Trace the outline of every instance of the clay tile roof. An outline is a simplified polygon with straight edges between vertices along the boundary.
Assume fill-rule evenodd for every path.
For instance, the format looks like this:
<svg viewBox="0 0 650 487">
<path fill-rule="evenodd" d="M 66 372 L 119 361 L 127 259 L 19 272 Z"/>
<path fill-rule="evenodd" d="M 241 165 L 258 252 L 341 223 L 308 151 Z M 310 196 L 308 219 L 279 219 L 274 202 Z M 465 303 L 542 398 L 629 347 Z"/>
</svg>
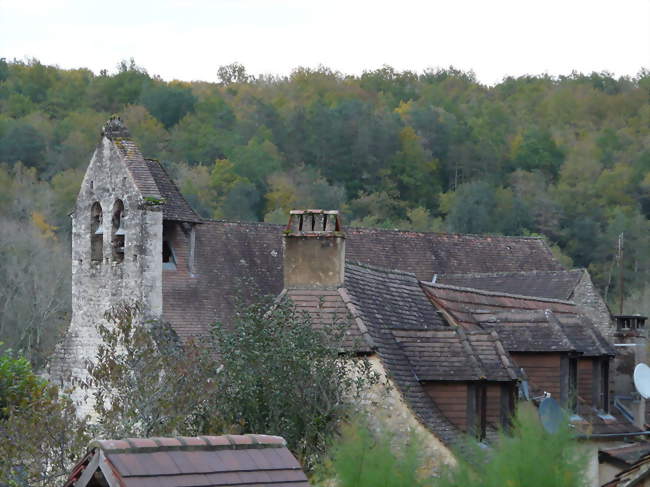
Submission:
<svg viewBox="0 0 650 487">
<path fill-rule="evenodd" d="M 553 351 L 574 350 L 586 356 L 615 355 L 614 350 L 595 327 L 591 321 L 580 313 L 575 303 L 561 300 L 517 295 L 422 282 L 423 288 L 437 307 L 459 325 L 469 329 L 484 328 L 493 328 L 501 335 L 505 345 L 511 351 Z M 511 324 L 532 339 L 540 341 L 526 345 L 524 337 L 517 337 L 512 329 L 504 329 Z M 541 330 L 532 332 L 528 327 L 539 326 Z M 545 312 L 545 320 L 540 319 L 540 312 Z M 520 350 L 526 346 L 529 350 Z"/>
<path fill-rule="evenodd" d="M 352 316 L 345 301 L 340 289 L 332 290 L 314 290 L 290 289 L 283 295 L 290 300 L 299 312 L 309 313 L 312 326 L 321 330 L 325 330 L 329 327 L 345 326 L 345 330 L 342 345 L 346 351 L 363 352 L 371 352 L 371 346 L 364 333 Z"/>
<path fill-rule="evenodd" d="M 310 485 L 298 462 L 288 450 L 282 438 L 263 435 L 227 435 L 221 436 L 133 439 L 121 441 L 99 440 L 90 443 L 90 452 L 74 470 L 65 487 L 85 487 L 84 471 L 87 466 L 100 469 L 110 487 L 144 487 L 148 486 L 167 487 L 207 487 L 253 485 L 261 487 L 268 486 L 285 486 L 306 487 Z"/>
<path fill-rule="evenodd" d="M 572 298 L 575 288 L 584 273 L 582 269 L 572 270 L 538 270 L 509 272 L 476 273 L 454 274 L 441 274 L 436 277 L 436 283 L 468 288 L 512 294 L 564 300 Z"/>
</svg>

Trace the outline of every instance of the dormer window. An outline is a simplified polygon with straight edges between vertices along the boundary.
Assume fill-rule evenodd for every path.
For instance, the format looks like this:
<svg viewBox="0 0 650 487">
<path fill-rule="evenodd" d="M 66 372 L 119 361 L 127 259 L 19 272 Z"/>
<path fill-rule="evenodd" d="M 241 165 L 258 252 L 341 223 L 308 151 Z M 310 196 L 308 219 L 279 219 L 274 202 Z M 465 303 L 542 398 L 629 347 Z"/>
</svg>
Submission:
<svg viewBox="0 0 650 487">
<path fill-rule="evenodd" d="M 124 206 L 121 200 L 117 200 L 114 205 L 112 214 L 111 235 L 112 258 L 113 262 L 120 263 L 124 260 L 125 247 L 124 212 Z"/>
<path fill-rule="evenodd" d="M 102 208 L 99 202 L 94 202 L 91 208 L 91 221 L 90 230 L 91 252 L 91 262 L 101 262 L 103 258 L 103 215 Z"/>
</svg>

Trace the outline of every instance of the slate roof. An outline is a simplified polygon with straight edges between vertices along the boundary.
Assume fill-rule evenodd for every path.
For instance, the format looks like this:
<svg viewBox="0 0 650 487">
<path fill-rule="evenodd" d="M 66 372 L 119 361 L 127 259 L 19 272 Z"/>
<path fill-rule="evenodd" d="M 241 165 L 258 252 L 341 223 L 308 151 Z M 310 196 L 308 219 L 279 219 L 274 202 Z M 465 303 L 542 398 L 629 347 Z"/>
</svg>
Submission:
<svg viewBox="0 0 650 487">
<path fill-rule="evenodd" d="M 503 293 L 565 300 L 572 299 L 574 290 L 584 273 L 583 269 L 574 269 L 572 270 L 532 270 L 528 271 L 452 274 L 441 274 L 436 277 L 436 283 Z"/>
<path fill-rule="evenodd" d="M 496 330 L 505 348 L 510 352 L 568 352 L 576 350 L 564 332 L 559 322 L 550 310 L 517 310 L 486 313 L 478 313 L 474 315 L 484 328 Z"/>
<path fill-rule="evenodd" d="M 373 265 L 388 269 L 397 269 L 415 274 L 419 280 L 431 281 L 436 274 L 457 273 L 478 273 L 546 270 L 562 270 L 562 266 L 554 257 L 543 239 L 532 237 L 518 237 L 429 233 L 375 229 L 344 228 L 347 239 L 347 261 Z"/>
<path fill-rule="evenodd" d="M 193 210 L 182 195 L 175 184 L 158 161 L 144 158 L 138 146 L 133 140 L 130 133 L 122 121 L 117 116 L 108 120 L 102 129 L 102 135 L 111 140 L 121 155 L 143 198 L 151 198 L 162 201 L 163 219 L 193 222 L 203 221 Z"/>
<path fill-rule="evenodd" d="M 191 222 L 202 222 L 203 220 L 198 214 L 197 215 L 182 195 L 178 188 L 159 161 L 151 159 L 145 159 L 146 163 L 158 189 L 159 194 L 164 201 L 162 206 L 163 212 L 163 219 L 168 220 Z"/>
<path fill-rule="evenodd" d="M 92 472 L 99 468 L 106 479 L 109 487 L 166 487 L 269 486 L 306 487 L 310 485 L 298 462 L 288 450 L 283 438 L 263 435 L 226 435 L 214 436 L 111 440 L 100 440 L 92 442 L 89 447 L 90 451 L 74 469 L 64 487 L 85 487 Z"/>
<path fill-rule="evenodd" d="M 368 334 L 387 372 L 417 419 L 446 444 L 458 446 L 463 435 L 441 412 L 435 402 L 424 390 L 421 381 L 434 380 L 442 374 L 446 380 L 478 380 L 488 377 L 492 380 L 516 380 L 514 367 L 496 336 L 489 332 L 467 333 L 449 327 L 425 296 L 415 275 L 399 271 L 387 270 L 369 266 L 346 264 L 343 294 L 352 316 Z M 446 338 L 448 346 L 439 346 L 437 338 Z M 471 367 L 462 367 L 461 361 L 471 362 Z M 442 358 L 436 354 L 437 350 L 444 354 Z M 461 356 L 462 360 L 451 360 Z"/>
<path fill-rule="evenodd" d="M 492 328 L 499 332 L 505 327 L 510 324 L 525 332 L 532 338 L 543 340 L 536 344 L 531 344 L 530 350 L 520 350 L 526 346 L 526 340 L 506 330 L 503 336 L 505 347 L 515 347 L 509 351 L 535 351 L 536 346 L 541 351 L 546 351 L 567 349 L 567 342 L 561 339 L 559 329 L 574 350 L 586 356 L 615 355 L 613 348 L 586 317 L 580 315 L 578 308 L 573 302 L 527 296 L 521 296 L 452 286 L 440 284 L 422 283 L 423 287 L 436 306 L 459 325 L 469 329 Z M 545 329 L 537 333 L 525 328 L 539 322 Z M 547 325 L 539 320 L 539 312 L 545 312 Z M 525 323 L 526 315 L 535 320 L 531 323 Z M 519 315 L 513 313 L 514 309 L 518 313 L 524 312 Z"/>
<path fill-rule="evenodd" d="M 391 330 L 394 339 L 408 360 L 419 381 L 475 381 L 479 380 L 500 381 L 511 381 L 517 379 L 516 367 L 501 344 L 496 333 L 487 331 L 467 332 L 461 329 L 447 327 L 442 329 L 418 330 Z"/>
</svg>

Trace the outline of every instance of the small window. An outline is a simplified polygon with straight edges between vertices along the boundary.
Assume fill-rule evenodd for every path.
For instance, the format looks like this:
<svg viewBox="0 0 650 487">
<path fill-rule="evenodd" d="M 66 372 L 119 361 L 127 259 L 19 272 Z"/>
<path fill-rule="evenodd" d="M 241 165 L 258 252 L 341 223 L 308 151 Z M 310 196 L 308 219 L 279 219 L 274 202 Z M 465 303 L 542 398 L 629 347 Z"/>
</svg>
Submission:
<svg viewBox="0 0 650 487">
<path fill-rule="evenodd" d="M 125 251 L 125 241 L 124 218 L 124 206 L 121 200 L 117 200 L 114 205 L 112 217 L 111 236 L 112 258 L 113 261 L 119 263 L 123 262 Z"/>
<path fill-rule="evenodd" d="M 577 388 L 578 382 L 578 362 L 576 358 L 569 358 L 569 365 L 568 388 L 568 407 L 570 411 L 577 411 L 577 398 L 578 392 Z"/>
<path fill-rule="evenodd" d="M 602 359 L 600 363 L 600 378 L 601 382 L 600 389 L 600 409 L 607 413 L 609 410 L 609 359 Z"/>
<path fill-rule="evenodd" d="M 176 261 L 173 250 L 169 242 L 165 240 L 162 246 L 162 253 L 163 269 L 170 270 L 176 270 Z"/>
<path fill-rule="evenodd" d="M 90 230 L 91 252 L 91 261 L 100 263 L 103 259 L 103 214 L 101 206 L 99 202 L 94 202 L 91 208 L 91 221 Z"/>
</svg>

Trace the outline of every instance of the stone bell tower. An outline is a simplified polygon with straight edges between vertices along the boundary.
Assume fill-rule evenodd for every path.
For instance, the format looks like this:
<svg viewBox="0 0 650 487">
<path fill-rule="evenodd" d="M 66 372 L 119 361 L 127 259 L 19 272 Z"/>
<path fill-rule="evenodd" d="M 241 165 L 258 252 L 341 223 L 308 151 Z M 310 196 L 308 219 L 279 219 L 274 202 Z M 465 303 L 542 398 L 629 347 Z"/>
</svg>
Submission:
<svg viewBox="0 0 650 487">
<path fill-rule="evenodd" d="M 66 384 L 69 377 L 84 377 L 86 368 L 86 362 L 95 358 L 100 339 L 96 329 L 98 323 L 104 322 L 104 315 L 113 305 L 124 302 L 140 302 L 144 319 L 160 318 L 162 313 L 162 238 L 163 220 L 162 207 L 164 203 L 150 170 L 150 161 L 145 160 L 121 120 L 113 116 L 102 128 L 101 137 L 85 174 L 72 216 L 72 319 L 68 332 L 58 348 L 50 367 L 50 376 L 53 381 Z M 81 412 L 86 412 L 81 404 Z M 80 399 L 78 391 L 75 398 Z"/>
</svg>

